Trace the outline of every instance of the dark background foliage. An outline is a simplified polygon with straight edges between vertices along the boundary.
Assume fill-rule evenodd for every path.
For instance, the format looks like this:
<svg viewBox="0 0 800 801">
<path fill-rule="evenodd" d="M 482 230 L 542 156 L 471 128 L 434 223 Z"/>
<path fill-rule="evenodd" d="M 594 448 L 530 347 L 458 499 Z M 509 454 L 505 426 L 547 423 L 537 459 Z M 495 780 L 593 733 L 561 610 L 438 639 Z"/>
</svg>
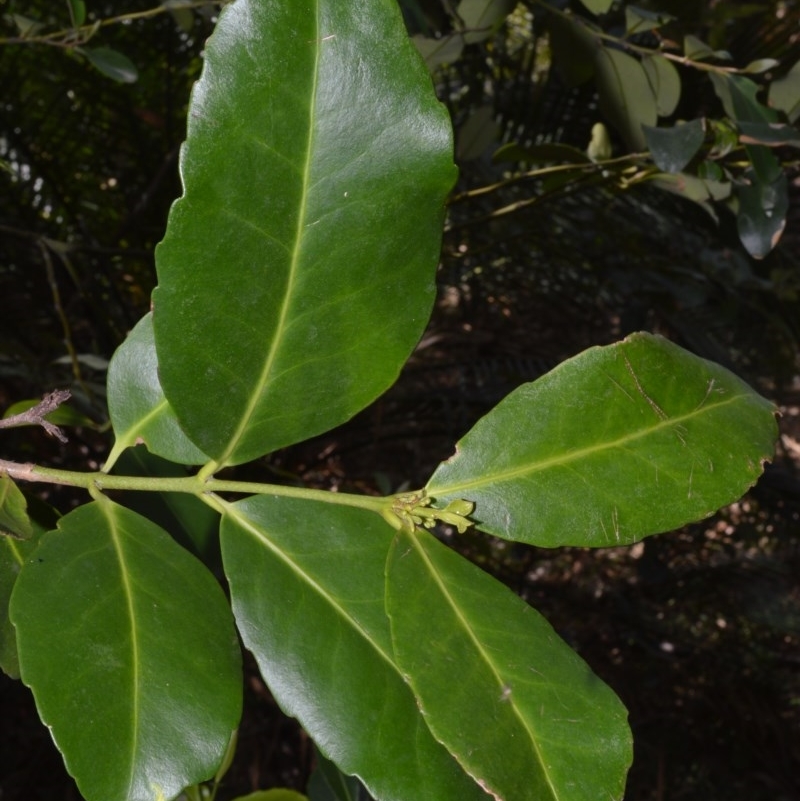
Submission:
<svg viewBox="0 0 800 801">
<path fill-rule="evenodd" d="M 792 199 L 786 232 L 776 251 L 757 263 L 739 245 L 733 217 L 722 212 L 718 225 L 696 205 L 646 186 L 622 193 L 603 180 L 558 186 L 540 179 L 516 182 L 478 196 L 469 192 L 507 178 L 509 165 L 492 163 L 491 154 L 502 142 L 558 142 L 585 149 L 600 113 L 591 86 L 570 88 L 548 56 L 547 30 L 527 16 L 524 2 L 509 25 L 433 74 L 438 91 L 451 110 L 459 144 L 461 177 L 451 204 L 439 276 L 440 296 L 428 330 L 396 387 L 346 426 L 249 467 L 257 478 L 368 492 L 388 492 L 420 485 L 472 423 L 510 390 L 590 345 L 604 344 L 638 328 L 656 331 L 740 373 L 782 408 L 782 437 L 775 463 L 749 496 L 704 523 L 624 549 L 544 551 L 466 534 L 451 543 L 537 606 L 630 708 L 636 751 L 626 799 L 785 800 L 800 799 L 800 483 L 800 387 L 797 358 L 800 223 L 795 170 L 789 166 Z M 140 72 L 135 84 L 114 83 L 65 46 L 0 44 L 0 157 L 9 169 L 0 175 L 0 406 L 70 386 L 75 408 L 91 422 L 71 431 L 66 447 L 31 429 L 3 432 L 3 457 L 92 470 L 108 448 L 103 382 L 105 362 L 147 306 L 155 280 L 152 250 L 163 234 L 169 205 L 180 192 L 177 164 L 191 85 L 200 72 L 202 44 L 213 28 L 213 6 L 202 6 L 180 19 L 166 13 L 102 28 L 96 40 L 129 56 Z M 800 4 L 793 1 L 664 2 L 655 7 L 676 14 L 683 29 L 730 51 L 737 65 L 772 56 L 788 67 L 800 58 Z M 282 784 L 302 789 L 314 757 L 310 742 L 280 713 L 251 664 L 246 677 L 247 700 L 239 752 L 222 797 Z M 23 686 L 0 678 L 0 798 L 79 798 Z M 412 33 L 446 36 L 453 22 L 440 0 L 407 0 L 402 6 Z M 677 117 L 712 113 L 716 100 L 702 76 L 683 69 L 684 91 Z M 68 28 L 67 3 L 5 2 L 2 10 Z M 90 21 L 145 10 L 151 5 L 132 0 L 122 9 L 115 3 L 90 3 Z M 75 501 L 68 491 L 51 489 L 41 497 L 64 508 Z M 466 148 L 478 111 L 483 148 Z M 15 36 L 15 28 L 7 18 L 0 35 Z"/>
</svg>

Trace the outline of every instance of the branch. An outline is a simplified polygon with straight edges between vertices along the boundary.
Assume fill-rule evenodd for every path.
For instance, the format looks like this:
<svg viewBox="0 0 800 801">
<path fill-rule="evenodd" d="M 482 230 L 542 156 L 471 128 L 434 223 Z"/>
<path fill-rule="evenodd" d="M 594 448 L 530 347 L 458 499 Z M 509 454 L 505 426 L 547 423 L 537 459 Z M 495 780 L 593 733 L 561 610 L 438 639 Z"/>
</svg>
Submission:
<svg viewBox="0 0 800 801">
<path fill-rule="evenodd" d="M 46 416 L 54 411 L 71 397 L 71 393 L 67 390 L 56 390 L 44 396 L 43 400 L 33 407 L 25 411 L 0 420 L 0 428 L 8 428 L 29 425 L 41 425 L 49 435 L 56 437 L 61 443 L 66 443 L 68 440 L 59 427 L 46 420 Z"/>
</svg>

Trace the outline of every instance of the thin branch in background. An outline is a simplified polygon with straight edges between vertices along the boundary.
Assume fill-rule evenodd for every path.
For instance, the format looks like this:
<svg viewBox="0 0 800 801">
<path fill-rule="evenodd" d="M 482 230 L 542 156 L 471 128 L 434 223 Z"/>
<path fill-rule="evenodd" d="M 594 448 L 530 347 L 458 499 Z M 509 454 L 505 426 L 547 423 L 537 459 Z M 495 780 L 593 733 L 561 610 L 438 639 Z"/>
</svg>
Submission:
<svg viewBox="0 0 800 801">
<path fill-rule="evenodd" d="M 44 428 L 47 433 L 55 437 L 62 443 L 69 441 L 59 427 L 46 420 L 46 416 L 54 411 L 71 397 L 71 393 L 67 390 L 55 390 L 44 396 L 42 401 L 35 406 L 25 411 L 0 420 L 0 428 L 9 428 L 30 425 L 39 425 Z"/>
<path fill-rule="evenodd" d="M 49 247 L 45 242 L 39 239 L 39 247 L 44 261 L 48 283 L 52 294 L 53 304 L 61 324 L 64 339 L 63 340 L 69 356 L 74 378 L 79 385 L 83 386 L 83 382 L 80 365 L 74 345 L 69 321 L 64 310 L 58 285 L 55 277 L 55 273 Z"/>
</svg>

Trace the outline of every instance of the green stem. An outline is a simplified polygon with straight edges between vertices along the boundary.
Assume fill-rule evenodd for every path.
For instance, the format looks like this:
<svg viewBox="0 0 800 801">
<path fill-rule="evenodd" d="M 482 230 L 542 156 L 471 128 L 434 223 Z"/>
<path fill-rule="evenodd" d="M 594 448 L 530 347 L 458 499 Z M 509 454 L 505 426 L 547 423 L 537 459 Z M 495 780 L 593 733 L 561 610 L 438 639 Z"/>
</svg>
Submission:
<svg viewBox="0 0 800 801">
<path fill-rule="evenodd" d="M 387 499 L 382 497 L 359 495 L 316 489 L 251 482 L 233 481 L 210 478 L 204 480 L 200 475 L 173 478 L 167 477 L 143 477 L 110 475 L 99 471 L 88 473 L 47 468 L 28 463 L 18 463 L 0 459 L 0 474 L 6 474 L 14 480 L 47 483 L 85 488 L 89 491 L 122 490 L 136 491 L 179 492 L 205 497 L 212 493 L 226 492 L 248 494 L 258 494 L 308 499 L 319 502 L 362 508 L 380 513 L 387 506 Z"/>
</svg>

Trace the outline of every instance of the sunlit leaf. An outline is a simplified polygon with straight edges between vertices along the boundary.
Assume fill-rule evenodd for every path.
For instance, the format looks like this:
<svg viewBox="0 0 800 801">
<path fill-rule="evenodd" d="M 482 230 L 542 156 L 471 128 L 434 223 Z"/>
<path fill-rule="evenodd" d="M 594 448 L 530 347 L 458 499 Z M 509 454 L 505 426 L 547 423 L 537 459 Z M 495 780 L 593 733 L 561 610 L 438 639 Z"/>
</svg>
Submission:
<svg viewBox="0 0 800 801">
<path fill-rule="evenodd" d="M 636 150 L 643 150 L 646 146 L 642 125 L 655 126 L 657 119 L 657 110 L 654 92 L 640 62 L 626 53 L 612 48 L 603 47 L 598 50 L 596 57 L 596 74 L 601 108 L 611 123 L 623 137 L 630 148 Z"/>
<path fill-rule="evenodd" d="M 154 321 L 161 384 L 184 429 L 199 448 L 222 465 L 245 462 L 328 429 L 348 419 L 393 383 L 425 326 L 433 303 L 445 197 L 455 177 L 449 117 L 436 99 L 425 66 L 409 40 L 396 2 L 322 0 L 314 4 L 280 3 L 240 0 L 225 7 L 206 49 L 203 76 L 195 86 L 181 161 L 184 195 L 172 208 L 166 235 L 156 253 L 159 285 L 154 294 Z"/>
<path fill-rule="evenodd" d="M 78 52 L 82 53 L 93 66 L 101 73 L 115 81 L 122 83 L 135 83 L 138 79 L 138 72 L 136 67 L 126 55 L 107 47 L 97 47 L 95 48 L 75 48 Z"/>
<path fill-rule="evenodd" d="M 428 725 L 476 781 L 497 799 L 520 801 L 591 801 L 621 797 L 633 751 L 625 708 L 615 695 L 555 633 L 548 623 L 511 591 L 423 531 L 399 533 L 387 566 L 387 601 L 396 659 L 416 694 Z"/>
<path fill-rule="evenodd" d="M 695 157 L 704 141 L 705 133 L 704 123 L 702 119 L 698 119 L 671 127 L 657 127 L 643 126 L 647 144 L 654 161 L 658 167 L 666 172 L 675 173 L 681 172 L 688 163 Z"/>
<path fill-rule="evenodd" d="M 486 801 L 485 796 L 430 733 L 413 696 L 393 660 L 391 636 L 384 606 L 384 566 L 395 531 L 378 515 L 370 511 L 297 499 L 257 496 L 227 506 L 221 529 L 223 559 L 231 590 L 234 613 L 245 645 L 252 651 L 273 695 L 287 713 L 296 717 L 324 753 L 346 773 L 358 775 L 376 798 L 386 801 L 431 798 L 441 801 Z"/>
<path fill-rule="evenodd" d="M 615 345 L 590 349 L 567 361 L 537 381 L 518 388 L 473 427 L 457 445 L 455 455 L 439 466 L 426 487 L 438 506 L 457 498 L 475 502 L 474 520 L 480 529 L 499 536 L 547 547 L 562 545 L 600 546 L 624 544 L 704 517 L 743 494 L 757 479 L 772 453 L 777 433 L 773 406 L 726 369 L 692 355 L 666 340 L 647 334 L 636 334 Z"/>
<path fill-rule="evenodd" d="M 183 787 L 211 777 L 222 759 L 241 710 L 240 655 L 230 609 L 222 590 L 206 569 L 153 523 L 105 498 L 72 511 L 59 521 L 58 530 L 46 534 L 24 565 L 12 593 L 10 612 L 16 629 L 22 680 L 32 688 L 38 709 L 87 801 L 150 801 L 159 796 L 173 798 Z"/>
</svg>

